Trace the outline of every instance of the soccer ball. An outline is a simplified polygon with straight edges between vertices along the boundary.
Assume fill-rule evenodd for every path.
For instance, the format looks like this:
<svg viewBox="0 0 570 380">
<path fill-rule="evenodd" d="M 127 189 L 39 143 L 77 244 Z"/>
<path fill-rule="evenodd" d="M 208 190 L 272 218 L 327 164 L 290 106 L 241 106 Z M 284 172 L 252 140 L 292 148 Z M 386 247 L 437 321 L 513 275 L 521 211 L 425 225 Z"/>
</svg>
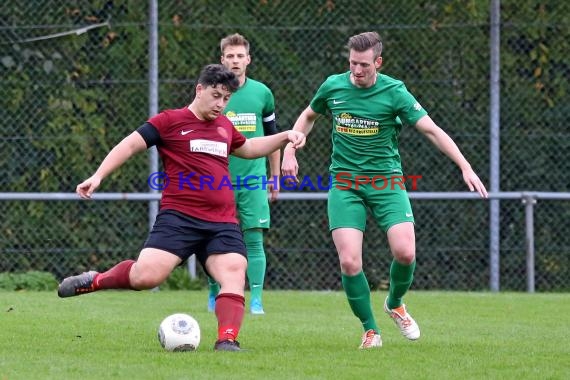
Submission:
<svg viewBox="0 0 570 380">
<path fill-rule="evenodd" d="M 170 315 L 163 320 L 160 325 L 158 331 L 158 339 L 162 347 L 168 351 L 180 352 L 181 351 L 194 351 L 198 348 L 201 336 L 199 324 L 194 318 L 189 315 L 180 313 Z"/>
</svg>

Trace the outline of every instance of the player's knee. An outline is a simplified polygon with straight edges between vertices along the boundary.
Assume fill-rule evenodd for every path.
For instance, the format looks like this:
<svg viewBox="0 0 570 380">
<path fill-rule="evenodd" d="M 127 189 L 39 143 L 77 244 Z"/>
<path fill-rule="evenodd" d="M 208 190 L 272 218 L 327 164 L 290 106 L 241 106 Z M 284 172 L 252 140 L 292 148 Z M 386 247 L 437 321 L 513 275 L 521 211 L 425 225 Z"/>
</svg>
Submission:
<svg viewBox="0 0 570 380">
<path fill-rule="evenodd" d="M 168 277 L 164 275 L 155 271 L 138 268 L 136 271 L 132 271 L 130 275 L 130 284 L 132 288 L 139 290 L 151 289 L 158 286 Z"/>
<path fill-rule="evenodd" d="M 242 294 L 244 290 L 245 286 L 245 281 L 246 273 L 245 268 L 243 270 L 233 271 L 225 271 L 220 273 L 220 277 L 219 282 L 221 287 L 221 291 L 226 292 L 238 294 Z"/>
<path fill-rule="evenodd" d="M 397 262 L 404 265 L 408 265 L 412 264 L 415 260 L 415 253 L 413 250 L 407 249 L 401 249 L 403 250 L 398 250 L 393 253 L 395 258 Z"/>
<path fill-rule="evenodd" d="M 358 274 L 362 269 L 362 261 L 358 257 L 352 256 L 348 256 L 341 255 L 339 258 L 340 265 L 342 273 L 350 276 Z"/>
</svg>

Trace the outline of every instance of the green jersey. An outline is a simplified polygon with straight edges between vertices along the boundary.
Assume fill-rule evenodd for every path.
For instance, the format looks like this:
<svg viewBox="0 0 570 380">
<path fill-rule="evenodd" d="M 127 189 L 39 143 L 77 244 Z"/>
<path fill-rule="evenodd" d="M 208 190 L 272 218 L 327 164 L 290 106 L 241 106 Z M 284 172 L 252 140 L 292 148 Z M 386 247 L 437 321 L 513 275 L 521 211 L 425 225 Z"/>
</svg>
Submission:
<svg viewBox="0 0 570 380">
<path fill-rule="evenodd" d="M 262 83 L 246 77 L 244 85 L 239 88 L 231 97 L 224 111 L 225 114 L 230 120 L 238 131 L 248 138 L 264 136 L 263 119 L 268 118 L 273 118 L 275 109 L 273 95 L 270 89 Z M 243 183 L 243 178 L 250 175 L 259 177 L 258 181 L 248 179 L 246 183 L 251 184 L 261 183 L 261 177 L 267 176 L 266 158 L 262 157 L 257 159 L 244 159 L 233 156 L 230 156 L 229 165 L 229 170 L 232 178 L 232 182 L 235 186 L 238 182 L 237 175 L 242 179 L 238 180 Z"/>
<path fill-rule="evenodd" d="M 376 83 L 368 88 L 360 88 L 353 85 L 350 80 L 350 72 L 329 76 L 318 90 L 310 104 L 311 108 L 317 113 L 324 114 L 330 109 L 333 118 L 331 163 L 330 170 L 332 175 L 344 171 L 356 174 L 393 173 L 401 170 L 401 160 L 398 148 L 398 137 L 402 127 L 402 121 L 412 126 L 427 113 L 406 88 L 403 82 L 382 74 L 378 74 Z"/>
</svg>

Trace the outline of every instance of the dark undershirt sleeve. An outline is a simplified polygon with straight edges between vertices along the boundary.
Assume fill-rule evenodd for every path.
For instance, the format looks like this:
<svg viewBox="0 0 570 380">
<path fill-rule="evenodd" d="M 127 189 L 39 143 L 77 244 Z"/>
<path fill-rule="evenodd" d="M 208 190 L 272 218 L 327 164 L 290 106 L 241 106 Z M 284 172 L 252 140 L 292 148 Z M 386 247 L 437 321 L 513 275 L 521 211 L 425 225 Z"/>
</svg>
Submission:
<svg viewBox="0 0 570 380">
<path fill-rule="evenodd" d="M 278 132 L 275 119 L 274 119 L 270 121 L 263 121 L 263 125 L 264 133 L 265 136 L 277 134 Z"/>
<path fill-rule="evenodd" d="M 159 145 L 161 144 L 161 139 L 160 134 L 156 127 L 149 123 L 150 122 L 146 122 L 136 130 L 142 136 L 145 141 L 148 148 L 152 146 Z"/>
</svg>

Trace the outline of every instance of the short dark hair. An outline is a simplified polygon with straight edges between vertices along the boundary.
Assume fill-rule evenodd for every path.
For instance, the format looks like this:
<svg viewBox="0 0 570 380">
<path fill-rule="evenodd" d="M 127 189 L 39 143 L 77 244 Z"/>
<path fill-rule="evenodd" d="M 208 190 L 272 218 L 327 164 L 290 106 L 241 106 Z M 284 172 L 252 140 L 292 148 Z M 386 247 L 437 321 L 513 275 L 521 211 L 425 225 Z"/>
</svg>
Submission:
<svg viewBox="0 0 570 380">
<path fill-rule="evenodd" d="M 224 51 L 227 46 L 244 46 L 246 50 L 247 54 L 249 54 L 250 45 L 248 41 L 243 35 L 236 33 L 234 33 L 223 38 L 220 43 L 221 54 L 223 55 Z"/>
<path fill-rule="evenodd" d="M 382 53 L 382 42 L 378 33 L 376 32 L 367 32 L 359 34 L 350 37 L 347 46 L 349 50 L 354 50 L 358 52 L 363 52 L 373 48 L 374 58 L 380 57 Z"/>
<path fill-rule="evenodd" d="M 234 73 L 221 64 L 209 64 L 203 68 L 197 80 L 197 84 L 200 84 L 206 87 L 208 86 L 215 87 L 219 85 L 225 86 L 229 92 L 234 93 L 239 87 L 239 80 Z"/>
</svg>

